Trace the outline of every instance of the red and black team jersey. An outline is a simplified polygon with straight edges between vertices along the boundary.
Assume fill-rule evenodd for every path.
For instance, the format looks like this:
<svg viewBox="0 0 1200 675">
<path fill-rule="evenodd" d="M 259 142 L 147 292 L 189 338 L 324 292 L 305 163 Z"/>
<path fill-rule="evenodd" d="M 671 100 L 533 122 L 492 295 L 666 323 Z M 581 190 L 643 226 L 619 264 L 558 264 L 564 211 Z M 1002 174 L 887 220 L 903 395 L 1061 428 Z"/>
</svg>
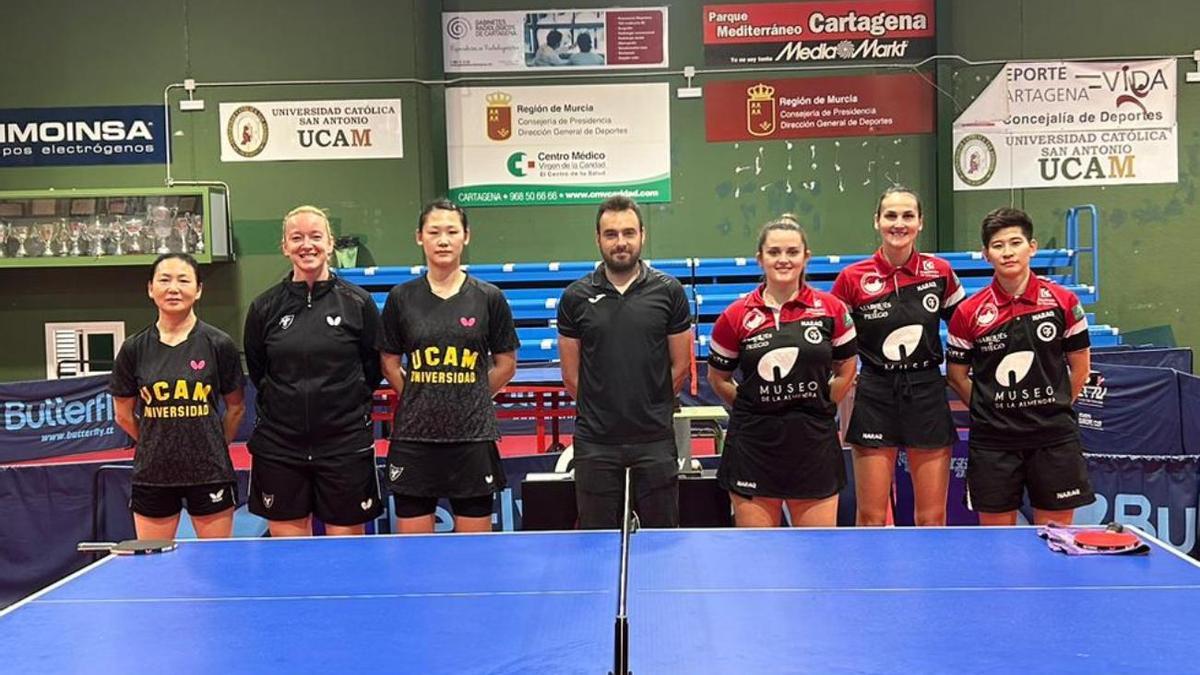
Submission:
<svg viewBox="0 0 1200 675">
<path fill-rule="evenodd" d="M 728 306 L 715 323 L 710 346 L 709 366 L 731 372 L 740 367 L 739 385 L 733 407 L 734 411 L 765 413 L 799 409 L 832 417 L 835 408 L 830 399 L 829 390 L 832 363 L 854 357 L 856 352 L 855 325 L 845 304 L 834 296 L 804 285 L 797 296 L 778 310 L 764 305 L 761 284 L 756 290 Z"/>
<path fill-rule="evenodd" d="M 1025 291 L 1019 298 L 1008 295 L 996 281 L 959 305 L 949 325 L 948 357 L 951 362 L 971 365 L 973 385 L 970 407 L 970 444 L 987 449 L 1023 449 L 1048 446 L 1078 440 L 1078 429 L 1071 403 L 1070 379 L 1065 354 L 1090 347 L 1085 312 L 1074 294 L 1051 282 L 1032 275 Z"/>
<path fill-rule="evenodd" d="M 858 334 L 859 355 L 866 371 L 891 372 L 937 369 L 942 362 L 943 353 L 939 330 L 939 320 L 949 320 L 965 293 L 949 263 L 935 256 L 914 252 L 902 266 L 894 267 L 878 249 L 871 258 L 849 265 L 840 272 L 831 292 L 849 306 Z"/>
</svg>

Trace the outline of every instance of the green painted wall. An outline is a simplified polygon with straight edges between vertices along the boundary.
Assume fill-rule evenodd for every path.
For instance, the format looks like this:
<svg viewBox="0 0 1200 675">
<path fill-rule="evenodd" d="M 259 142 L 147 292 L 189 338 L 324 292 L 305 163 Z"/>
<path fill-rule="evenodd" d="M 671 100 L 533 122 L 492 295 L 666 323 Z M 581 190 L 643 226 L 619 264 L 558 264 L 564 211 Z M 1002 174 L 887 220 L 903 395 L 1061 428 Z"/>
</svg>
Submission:
<svg viewBox="0 0 1200 675">
<path fill-rule="evenodd" d="M 946 189 L 945 142 L 930 136 L 828 139 L 732 144 L 705 143 L 702 100 L 671 100 L 673 203 L 647 207 L 648 257 L 750 255 L 757 226 L 782 210 L 802 215 L 816 253 L 863 253 L 875 246 L 869 218 L 880 188 L 898 180 L 923 191 L 927 207 L 924 248 L 975 248 L 977 221 L 986 210 L 1011 200 L 1029 209 L 1049 237 L 1061 239 L 1062 210 L 1073 203 L 1095 202 L 1104 219 L 1101 320 L 1129 329 L 1171 323 L 1181 344 L 1195 344 L 1200 327 L 1174 300 L 1186 298 L 1186 275 L 1166 272 L 1173 264 L 1184 270 L 1195 179 L 1198 131 L 1194 91 L 1181 86 L 1181 183 L 1167 186 L 950 194 Z M 385 85 L 206 87 L 197 92 L 208 108 L 199 114 L 172 110 L 174 178 L 229 182 L 239 261 L 209 266 L 201 315 L 238 337 L 246 304 L 288 269 L 276 246 L 281 214 L 301 202 L 330 208 L 338 231 L 361 236 L 367 262 L 410 265 L 420 261 L 411 233 L 420 203 L 445 191 L 444 86 L 406 83 Z M 441 79 L 440 11 L 564 6 L 543 0 L 389 1 L 100 0 L 93 2 L 10 0 L 0 36 L 7 57 L 0 61 L 0 108 L 160 103 L 164 86 L 190 76 L 202 82 L 384 78 Z M 1068 2 L 939 0 L 941 49 L 977 60 L 1191 52 L 1185 31 L 1200 18 L 1200 7 L 1183 0 Z M 395 96 L 404 100 L 405 157 L 400 160 L 246 163 L 220 163 L 216 112 L 221 101 L 287 100 Z M 141 291 L 145 271 L 101 267 L 93 270 L 0 270 L 1 381 L 42 376 L 43 321 L 118 319 L 132 332 L 152 319 L 152 307 Z M 594 258 L 592 207 L 473 208 L 471 262 Z M 0 189 L 158 186 L 164 182 L 162 166 L 0 169 Z M 670 66 L 703 65 L 700 1 L 670 3 Z M 947 134 L 950 120 L 989 79 L 998 66 L 941 67 L 936 75 L 955 100 L 941 99 L 939 127 Z M 628 78 L 579 74 L 579 83 L 668 81 L 679 87 L 683 78 L 663 75 Z M 702 75 L 697 82 L 789 75 L 781 73 Z M 576 0 L 570 7 L 604 7 L 614 3 Z M 827 69 L 813 76 L 865 72 Z M 497 79 L 475 78 L 469 84 L 494 84 Z"/>
</svg>

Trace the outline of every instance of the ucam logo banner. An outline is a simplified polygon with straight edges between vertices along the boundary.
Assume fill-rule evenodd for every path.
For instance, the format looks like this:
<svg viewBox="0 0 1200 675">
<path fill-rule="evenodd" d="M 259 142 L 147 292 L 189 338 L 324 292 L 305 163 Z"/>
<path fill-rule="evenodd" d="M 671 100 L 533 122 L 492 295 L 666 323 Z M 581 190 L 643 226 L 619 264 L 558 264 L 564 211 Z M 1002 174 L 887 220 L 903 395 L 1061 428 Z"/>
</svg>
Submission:
<svg viewBox="0 0 1200 675">
<path fill-rule="evenodd" d="M 123 106 L 15 109 L 0 110 L 0 167 L 32 166 L 165 163 L 164 111 L 162 106 L 143 105 L 139 106 Z"/>
<path fill-rule="evenodd" d="M 115 423 L 113 402 L 108 390 L 109 379 L 106 374 L 88 377 L 0 384 L 0 406 L 3 416 L 3 432 L 0 436 L 0 464 L 9 462 L 125 447 L 129 444 L 129 438 Z"/>
<path fill-rule="evenodd" d="M 1008 189 L 1012 188 L 1172 183 L 1178 180 L 1176 105 L 1176 64 L 1174 59 L 1136 61 L 1008 63 L 953 125 L 954 190 Z"/>
<path fill-rule="evenodd" d="M 228 162 L 298 160 L 402 158 L 403 149 L 400 99 L 357 99 L 308 101 L 225 103 L 220 104 L 221 161 Z"/>
</svg>

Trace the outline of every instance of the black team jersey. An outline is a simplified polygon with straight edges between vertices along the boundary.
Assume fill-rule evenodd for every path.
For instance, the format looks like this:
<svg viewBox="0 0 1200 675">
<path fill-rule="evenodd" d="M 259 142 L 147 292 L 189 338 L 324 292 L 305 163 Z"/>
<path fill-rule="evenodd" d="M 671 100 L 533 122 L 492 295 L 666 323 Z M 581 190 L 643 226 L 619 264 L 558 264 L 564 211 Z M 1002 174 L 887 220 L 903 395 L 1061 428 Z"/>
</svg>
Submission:
<svg viewBox="0 0 1200 675">
<path fill-rule="evenodd" d="M 721 315 L 714 326 L 710 348 L 709 365 L 724 371 L 742 370 L 732 410 L 759 414 L 795 410 L 801 410 L 822 417 L 833 418 L 835 407 L 830 398 L 829 383 L 833 363 L 854 357 L 856 352 L 856 329 L 846 305 L 833 295 L 816 290 L 805 284 L 796 297 L 777 309 L 765 306 L 762 285 L 750 294 L 733 302 Z"/>
<path fill-rule="evenodd" d="M 405 357 L 406 374 L 401 403 L 395 418 L 391 439 L 399 441 L 444 442 L 494 441 L 500 438 L 487 375 L 494 354 L 515 351 L 519 346 L 510 308 L 502 292 L 493 285 L 468 275 L 457 294 L 444 299 L 434 294 L 425 275 L 395 287 L 389 293 L 382 314 L 383 336 L 381 348 L 384 352 Z"/>
<path fill-rule="evenodd" d="M 880 249 L 872 257 L 848 266 L 839 273 L 831 292 L 849 306 L 857 332 L 859 353 L 865 371 L 880 373 L 937 369 L 943 361 L 942 342 L 939 333 L 939 322 L 952 316 L 955 307 L 966 295 L 948 261 L 914 251 L 906 263 L 898 267 L 892 266 Z"/>
<path fill-rule="evenodd" d="M 138 397 L 135 411 L 139 435 L 134 461 L 133 483 L 146 485 L 183 486 L 231 482 L 235 477 L 224 435 L 222 416 L 218 409 L 219 399 L 243 386 L 243 374 L 236 344 L 225 332 L 198 320 L 183 343 L 171 346 L 162 343 L 157 326 L 151 325 L 126 340 L 117 355 L 110 381 L 111 393 L 117 397 Z"/>
<path fill-rule="evenodd" d="M 580 339 L 580 361 L 577 397 L 576 437 L 592 443 L 613 445 L 649 443 L 673 438 L 672 422 L 674 402 L 668 337 L 691 329 L 691 317 L 686 295 L 679 281 L 641 262 L 638 276 L 622 294 L 609 281 L 602 265 L 566 288 L 558 305 L 557 328 L 562 337 Z"/>
<path fill-rule="evenodd" d="M 1078 429 L 1071 403 L 1071 388 L 1066 354 L 1089 347 L 1088 326 L 1083 308 L 1074 294 L 1047 280 L 1032 275 L 1023 294 L 1016 298 L 1006 293 L 996 281 L 960 304 L 950 322 L 947 353 L 951 363 L 971 365 L 972 377 L 970 444 L 985 449 L 1013 450 L 1045 447 L 1078 440 Z"/>
</svg>

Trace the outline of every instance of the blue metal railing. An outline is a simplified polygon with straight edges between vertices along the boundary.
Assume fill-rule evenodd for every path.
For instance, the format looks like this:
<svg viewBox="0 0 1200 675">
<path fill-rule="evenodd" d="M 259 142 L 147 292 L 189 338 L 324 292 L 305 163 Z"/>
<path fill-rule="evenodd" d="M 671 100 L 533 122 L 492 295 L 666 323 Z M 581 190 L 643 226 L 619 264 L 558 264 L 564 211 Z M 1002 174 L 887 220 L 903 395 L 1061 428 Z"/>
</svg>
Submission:
<svg viewBox="0 0 1200 675">
<path fill-rule="evenodd" d="M 1078 284 L 1080 277 L 1080 253 L 1091 253 L 1091 262 L 1092 280 L 1090 285 L 1094 290 L 1094 300 L 1099 302 L 1100 296 L 1099 286 L 1100 262 L 1098 244 L 1099 214 L 1096 205 L 1086 204 L 1069 208 L 1066 214 L 1066 248 L 1076 251 L 1071 264 L 1073 276 Z M 1089 213 L 1091 230 L 1090 245 L 1086 248 L 1081 245 L 1079 216 L 1085 212 Z"/>
</svg>

